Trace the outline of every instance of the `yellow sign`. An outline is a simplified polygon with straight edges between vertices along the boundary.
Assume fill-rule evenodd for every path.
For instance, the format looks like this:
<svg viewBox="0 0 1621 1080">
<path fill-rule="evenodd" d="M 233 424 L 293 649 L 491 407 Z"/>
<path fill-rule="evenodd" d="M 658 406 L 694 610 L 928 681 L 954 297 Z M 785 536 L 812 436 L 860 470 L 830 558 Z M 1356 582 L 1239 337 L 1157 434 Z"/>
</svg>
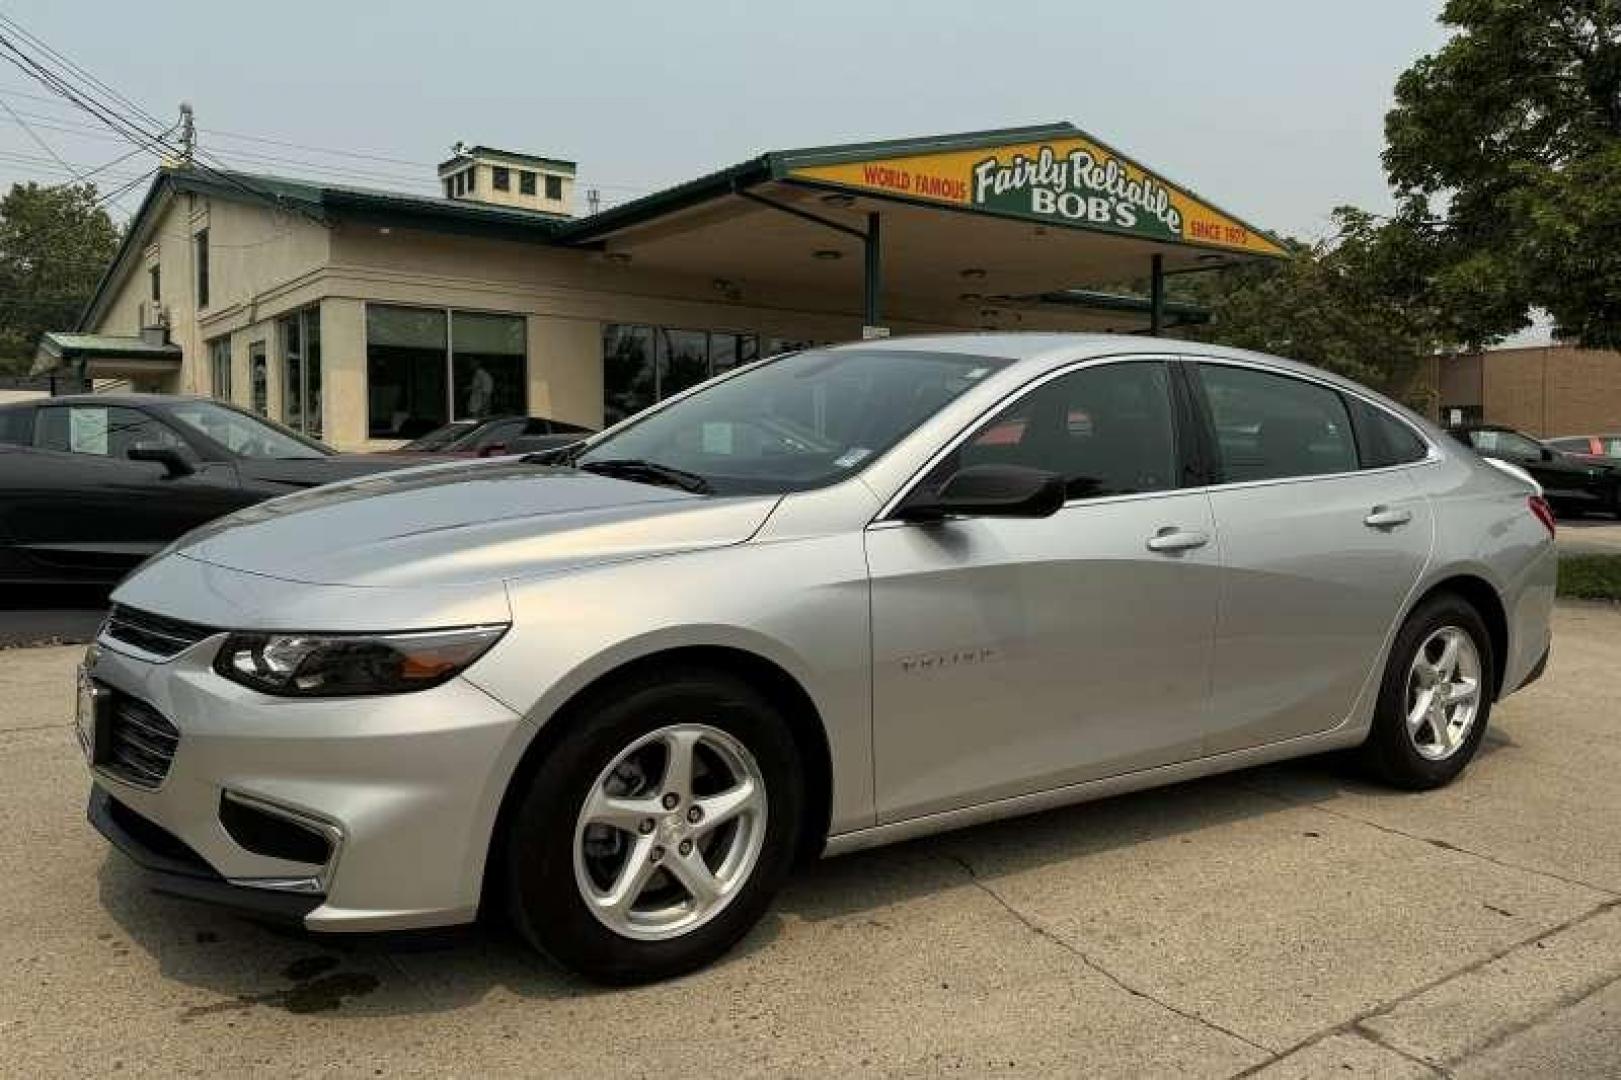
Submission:
<svg viewBox="0 0 1621 1080">
<path fill-rule="evenodd" d="M 992 145 L 790 169 L 788 177 L 842 188 L 1050 223 L 1265 255 L 1284 255 L 1278 243 L 1083 136 L 1001 145 Z"/>
</svg>

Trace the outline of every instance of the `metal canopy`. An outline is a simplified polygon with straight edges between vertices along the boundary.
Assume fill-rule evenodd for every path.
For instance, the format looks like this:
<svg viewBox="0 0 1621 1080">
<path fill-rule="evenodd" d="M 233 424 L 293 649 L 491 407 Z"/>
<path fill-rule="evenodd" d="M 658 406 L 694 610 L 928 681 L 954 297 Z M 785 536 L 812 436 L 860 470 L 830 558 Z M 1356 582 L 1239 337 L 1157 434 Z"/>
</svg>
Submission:
<svg viewBox="0 0 1621 1080">
<path fill-rule="evenodd" d="M 58 332 L 47 332 L 41 337 L 32 369 L 33 374 L 57 373 L 83 378 L 102 378 L 174 372 L 180 369 L 182 349 L 173 343 L 152 341 L 139 337 Z"/>
<path fill-rule="evenodd" d="M 1166 326 L 1163 275 L 1285 255 L 1276 239 L 1138 165 L 1067 123 L 1033 127 L 772 153 L 565 226 L 554 242 L 604 248 L 614 259 L 669 273 L 711 276 L 722 290 L 770 300 L 817 299 L 839 307 L 860 295 L 865 324 L 876 327 L 885 316 L 936 321 L 947 311 L 952 321 L 1008 327 L 1008 316 L 1046 328 L 1075 327 L 1078 287 L 1149 277 L 1154 285 L 1145 303 L 1152 333 Z M 1104 308 L 1080 320 L 1091 329 L 1141 329 L 1141 314 Z"/>
</svg>

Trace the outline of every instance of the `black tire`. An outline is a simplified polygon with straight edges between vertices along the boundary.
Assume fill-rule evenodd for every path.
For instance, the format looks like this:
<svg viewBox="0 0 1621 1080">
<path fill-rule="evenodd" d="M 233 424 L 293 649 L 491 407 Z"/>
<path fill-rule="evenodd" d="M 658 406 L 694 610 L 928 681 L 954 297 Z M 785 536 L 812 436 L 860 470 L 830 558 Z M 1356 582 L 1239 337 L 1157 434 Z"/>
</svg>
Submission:
<svg viewBox="0 0 1621 1080">
<path fill-rule="evenodd" d="M 1480 613 L 1462 596 L 1442 592 L 1424 601 L 1408 618 L 1392 643 L 1370 732 L 1360 751 L 1361 763 L 1378 778 L 1395 787 L 1407 790 L 1427 790 L 1447 785 L 1463 771 L 1477 751 L 1487 727 L 1493 702 L 1497 659 L 1493 653 L 1490 635 Z M 1441 760 L 1433 760 L 1420 753 L 1406 723 L 1408 678 L 1417 651 L 1436 631 L 1453 626 L 1467 633 L 1480 659 L 1481 681 L 1477 713 L 1468 734 L 1452 754 Z"/>
<path fill-rule="evenodd" d="M 597 982 L 622 985 L 662 980 L 702 967 L 724 954 L 762 917 L 793 864 L 804 798 L 803 777 L 795 741 L 779 710 L 750 684 L 727 673 L 705 669 L 665 667 L 646 671 L 592 693 L 555 720 L 568 726 L 531 776 L 505 837 L 507 909 L 514 926 L 529 942 L 563 966 Z M 638 739 L 669 724 L 700 723 L 728 733 L 748 750 L 763 777 L 767 801 L 763 846 L 747 880 L 713 918 L 678 937 L 652 942 L 620 935 L 595 917 L 576 885 L 573 854 L 576 824 L 587 795 L 605 768 Z"/>
</svg>

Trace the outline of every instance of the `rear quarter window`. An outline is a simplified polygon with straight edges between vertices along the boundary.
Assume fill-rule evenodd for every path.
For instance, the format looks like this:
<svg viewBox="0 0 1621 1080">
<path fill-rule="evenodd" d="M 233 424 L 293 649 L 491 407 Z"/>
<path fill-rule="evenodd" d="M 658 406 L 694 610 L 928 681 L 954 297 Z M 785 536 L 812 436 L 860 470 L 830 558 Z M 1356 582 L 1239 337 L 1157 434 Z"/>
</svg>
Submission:
<svg viewBox="0 0 1621 1080">
<path fill-rule="evenodd" d="M 1357 436 L 1361 468 L 1380 468 L 1412 463 L 1423 460 L 1428 452 L 1428 445 L 1413 429 L 1386 411 L 1359 399 L 1347 396 Z"/>
</svg>

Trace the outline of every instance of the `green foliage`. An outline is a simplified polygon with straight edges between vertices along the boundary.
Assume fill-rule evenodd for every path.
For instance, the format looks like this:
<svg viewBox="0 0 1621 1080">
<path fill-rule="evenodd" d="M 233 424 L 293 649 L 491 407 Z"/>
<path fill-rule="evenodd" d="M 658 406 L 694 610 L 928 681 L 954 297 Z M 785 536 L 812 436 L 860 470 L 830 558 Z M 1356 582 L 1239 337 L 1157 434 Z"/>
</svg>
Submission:
<svg viewBox="0 0 1621 1080">
<path fill-rule="evenodd" d="M 97 205 L 94 184 L 53 187 L 17 183 L 0 201 L 0 372 L 27 372 L 42 332 L 71 328 L 117 249 L 120 233 L 106 212 Z"/>
<path fill-rule="evenodd" d="M 1560 330 L 1592 347 L 1621 347 L 1621 0 L 1448 0 L 1440 21 L 1458 32 L 1436 53 L 1419 60 L 1398 79 L 1395 106 L 1386 117 L 1385 168 L 1403 206 L 1400 220 L 1416 234 L 1415 249 L 1450 338 L 1472 345 L 1486 344 L 1527 325 L 1532 308 L 1548 310 Z"/>
<path fill-rule="evenodd" d="M 1605 599 L 1621 601 L 1621 555 L 1594 554 L 1586 555 L 1566 556 L 1560 559 L 1557 590 L 1558 595 L 1590 599 Z"/>
<path fill-rule="evenodd" d="M 1339 234 L 1332 240 L 1310 245 L 1290 240 L 1290 258 L 1275 263 L 1250 263 L 1215 272 L 1173 278 L 1175 294 L 1211 308 L 1211 323 L 1190 330 L 1196 339 L 1277 354 L 1312 363 L 1399 397 L 1406 396 L 1420 363 L 1438 348 L 1436 318 L 1415 268 L 1422 264 L 1422 236 L 1396 222 L 1385 222 L 1355 208 L 1343 207 L 1333 213 Z"/>
</svg>

